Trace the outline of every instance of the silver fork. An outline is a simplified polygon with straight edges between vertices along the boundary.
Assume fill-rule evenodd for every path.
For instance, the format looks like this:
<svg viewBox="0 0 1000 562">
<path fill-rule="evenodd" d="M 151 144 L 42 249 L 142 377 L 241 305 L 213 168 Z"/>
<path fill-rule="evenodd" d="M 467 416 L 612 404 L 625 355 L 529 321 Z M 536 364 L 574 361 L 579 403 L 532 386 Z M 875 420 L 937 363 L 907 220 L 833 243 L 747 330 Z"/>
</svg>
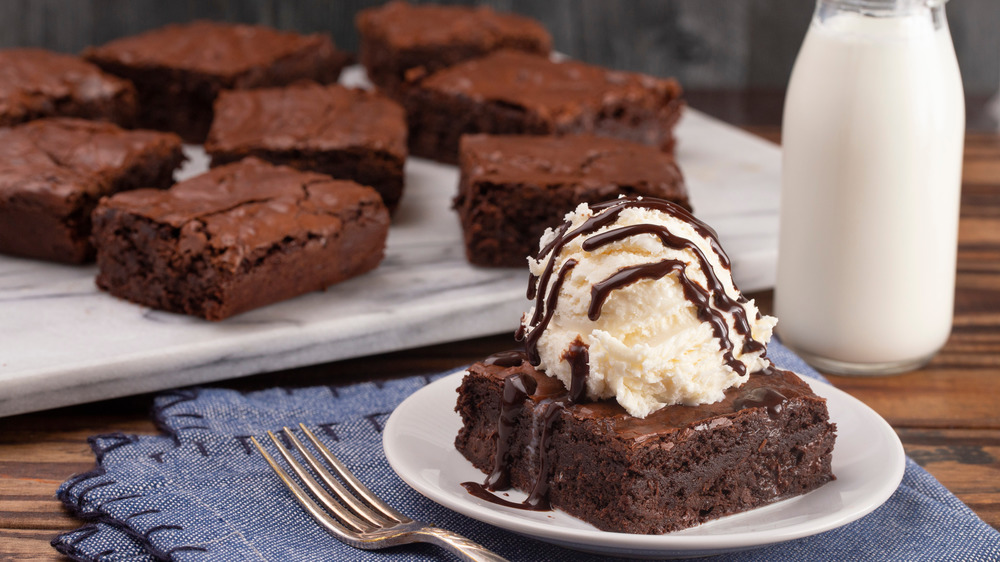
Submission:
<svg viewBox="0 0 1000 562">
<path fill-rule="evenodd" d="M 305 425 L 300 423 L 300 428 L 316 450 L 346 485 L 341 484 L 286 426 L 283 430 L 289 440 L 327 487 L 323 488 L 272 432 L 268 431 L 268 435 L 284 459 L 316 499 L 311 498 L 276 462 L 252 436 L 251 440 L 274 471 L 304 509 L 326 529 L 344 543 L 359 549 L 373 550 L 417 542 L 436 544 L 450 551 L 463 560 L 475 562 L 497 562 L 506 560 L 478 544 L 450 531 L 406 517 L 377 497 L 348 470 L 345 465 L 328 450 Z M 336 495 L 336 500 L 327 490 Z"/>
</svg>

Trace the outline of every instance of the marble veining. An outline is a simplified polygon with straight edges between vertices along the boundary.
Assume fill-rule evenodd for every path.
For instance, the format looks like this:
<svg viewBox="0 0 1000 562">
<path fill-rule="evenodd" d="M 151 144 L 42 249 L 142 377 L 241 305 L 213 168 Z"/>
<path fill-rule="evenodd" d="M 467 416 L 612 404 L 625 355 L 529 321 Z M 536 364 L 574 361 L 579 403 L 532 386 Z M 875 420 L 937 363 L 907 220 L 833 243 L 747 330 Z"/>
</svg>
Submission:
<svg viewBox="0 0 1000 562">
<path fill-rule="evenodd" d="M 95 289 L 95 266 L 68 266 L 0 256 L 0 416 L 223 379 L 514 330 L 526 303 L 527 269 L 482 269 L 466 264 L 459 223 L 450 205 L 457 188 L 457 169 L 412 157 L 406 164 L 406 190 L 390 232 L 386 260 L 372 273 L 301 297 L 242 314 L 219 323 L 151 310 L 112 297 Z M 746 291 L 772 287 L 776 264 L 780 153 L 778 147 L 690 109 L 679 126 L 677 152 L 697 214 L 716 229 L 733 262 L 735 280 Z M 177 177 L 189 177 L 207 168 L 207 159 L 200 148 L 187 147 L 190 160 Z"/>
</svg>

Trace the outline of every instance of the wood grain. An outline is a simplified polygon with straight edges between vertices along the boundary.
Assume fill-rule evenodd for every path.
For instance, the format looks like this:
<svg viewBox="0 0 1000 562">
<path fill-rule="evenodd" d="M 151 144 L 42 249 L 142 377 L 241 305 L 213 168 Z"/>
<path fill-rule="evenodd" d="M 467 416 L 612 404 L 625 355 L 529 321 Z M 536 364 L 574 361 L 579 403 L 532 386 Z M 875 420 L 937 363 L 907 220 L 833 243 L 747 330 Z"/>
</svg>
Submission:
<svg viewBox="0 0 1000 562">
<path fill-rule="evenodd" d="M 1000 529 L 1000 135 L 968 134 L 966 145 L 954 331 L 941 353 L 927 367 L 912 373 L 889 377 L 829 377 L 833 383 L 878 411 L 897 430 L 908 454 L 930 472 L 989 524 Z M 156 432 L 148 417 L 151 396 L 145 395 L 8 418 L 0 420 L 0 560 L 57 560 L 61 558 L 48 544 L 54 535 L 82 524 L 67 515 L 53 494 L 57 486 L 70 475 L 90 469 L 94 460 L 85 439 L 91 435 L 116 431 L 151 434 Z M 279 385 L 294 386 L 339 383 L 440 372 L 515 346 L 509 334 L 249 377 L 221 385 L 249 390 Z M 749 127 L 751 131 L 771 140 L 779 140 L 779 129 L 772 125 Z M 751 295 L 768 311 L 772 294 L 766 292 Z M 707 103 L 701 108 L 724 113 L 730 110 Z M 727 96 L 714 96 L 728 104 Z"/>
</svg>

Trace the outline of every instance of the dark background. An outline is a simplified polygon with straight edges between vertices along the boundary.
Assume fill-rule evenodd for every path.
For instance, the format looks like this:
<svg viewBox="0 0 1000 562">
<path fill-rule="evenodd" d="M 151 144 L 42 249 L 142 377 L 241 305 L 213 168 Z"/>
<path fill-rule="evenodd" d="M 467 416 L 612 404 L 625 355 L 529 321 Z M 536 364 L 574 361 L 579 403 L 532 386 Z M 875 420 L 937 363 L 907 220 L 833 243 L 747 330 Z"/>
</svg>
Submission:
<svg viewBox="0 0 1000 562">
<path fill-rule="evenodd" d="M 520 13 L 539 19 L 552 33 L 556 49 L 581 60 L 620 69 L 677 76 L 688 91 L 740 91 L 783 92 L 815 5 L 812 0 L 485 0 L 439 3 L 486 4 L 500 10 Z M 0 0 L 0 47 L 35 46 L 70 52 L 169 23 L 203 18 L 262 24 L 305 32 L 329 32 L 339 47 L 355 52 L 358 42 L 353 20 L 357 10 L 383 3 L 375 0 Z M 970 122 L 976 119 L 974 108 L 1000 90 L 1000 0 L 953 0 L 946 8 L 970 106 Z M 772 111 L 780 111 L 780 99 L 776 104 Z"/>
</svg>

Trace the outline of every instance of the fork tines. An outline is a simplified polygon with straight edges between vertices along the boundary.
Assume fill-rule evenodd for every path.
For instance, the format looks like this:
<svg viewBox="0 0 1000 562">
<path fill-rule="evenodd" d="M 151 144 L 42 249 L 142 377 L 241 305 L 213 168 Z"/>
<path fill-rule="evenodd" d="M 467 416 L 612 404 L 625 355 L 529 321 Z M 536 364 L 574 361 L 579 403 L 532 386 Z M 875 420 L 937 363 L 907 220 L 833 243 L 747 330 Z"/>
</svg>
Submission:
<svg viewBox="0 0 1000 562">
<path fill-rule="evenodd" d="M 289 428 L 283 427 L 284 435 L 305 461 L 305 467 L 271 431 L 268 435 L 281 455 L 312 495 L 306 492 L 292 476 L 282 469 L 252 436 L 252 441 L 263 457 L 304 509 L 325 528 L 343 542 L 353 547 L 371 550 L 418 542 L 435 544 L 450 551 L 466 561 L 479 562 L 505 562 L 504 558 L 490 551 L 481 545 L 458 534 L 431 524 L 415 521 L 403 515 L 382 501 L 357 479 L 315 436 L 306 426 L 300 423 L 299 427 L 314 449 L 323 458 L 326 466 L 298 440 Z M 320 478 L 325 487 L 314 478 L 313 473 Z M 337 476 L 330 473 L 327 466 L 333 469 Z"/>
<path fill-rule="evenodd" d="M 378 498 L 347 469 L 345 465 L 328 450 L 304 424 L 298 424 L 301 430 L 328 466 L 335 470 L 343 485 L 293 433 L 287 426 L 283 428 L 285 436 L 305 461 L 305 466 L 297 459 L 274 433 L 267 431 L 268 435 L 283 458 L 314 497 L 310 496 L 286 471 L 282 469 L 254 438 L 250 438 L 264 458 L 301 505 L 308 512 L 328 530 L 342 540 L 356 546 L 363 541 L 362 535 L 374 533 L 382 529 L 408 523 L 412 521 Z M 326 489 L 315 479 L 308 468 L 325 484 Z"/>
</svg>

